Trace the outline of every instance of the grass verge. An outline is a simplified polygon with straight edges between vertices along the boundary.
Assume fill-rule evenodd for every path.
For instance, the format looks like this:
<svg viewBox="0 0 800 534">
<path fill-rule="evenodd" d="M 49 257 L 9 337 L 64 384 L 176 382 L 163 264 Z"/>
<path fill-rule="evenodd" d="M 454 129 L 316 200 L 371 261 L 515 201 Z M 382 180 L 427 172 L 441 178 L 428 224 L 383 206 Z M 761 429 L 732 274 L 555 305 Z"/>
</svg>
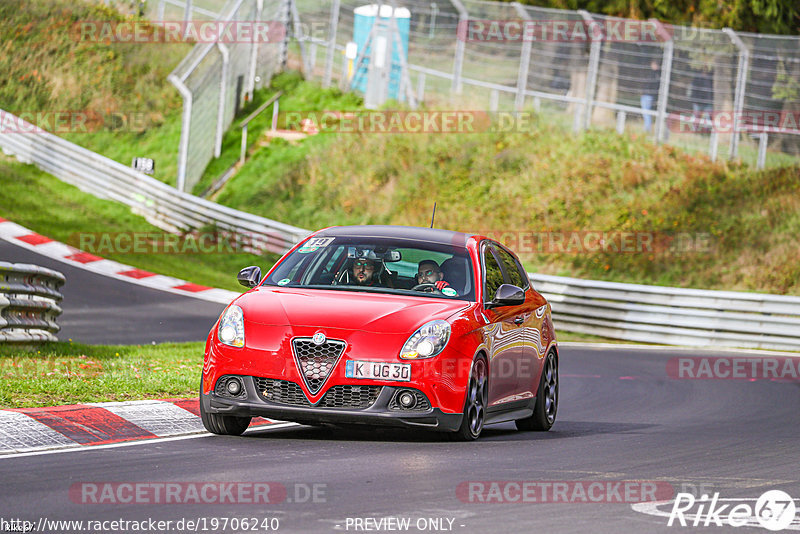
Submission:
<svg viewBox="0 0 800 534">
<path fill-rule="evenodd" d="M 91 402 L 118 401 L 182 397 L 190 398 L 197 395 L 203 363 L 204 342 L 171 343 L 156 345 L 114 346 L 86 345 L 68 342 L 47 343 L 33 350 L 0 344 L 0 408 L 22 408 Z"/>
<path fill-rule="evenodd" d="M 17 223 L 45 236 L 80 248 L 81 236 L 88 235 L 94 239 L 95 247 L 88 252 L 145 270 L 186 280 L 197 284 L 237 291 L 245 290 L 236 282 L 236 275 L 241 268 L 251 265 L 258 265 L 263 269 L 269 268 L 278 258 L 270 252 L 260 256 L 233 250 L 223 245 L 195 249 L 189 246 L 182 246 L 175 249 L 187 253 L 150 253 L 146 246 L 135 249 L 122 237 L 148 234 L 163 237 L 164 233 L 140 216 L 133 214 L 128 207 L 113 201 L 99 199 L 29 165 L 23 164 L 0 154 L 0 174 L 3 178 L 0 190 L 0 216 Z M 102 246 L 104 234 L 109 236 L 108 247 Z"/>
</svg>

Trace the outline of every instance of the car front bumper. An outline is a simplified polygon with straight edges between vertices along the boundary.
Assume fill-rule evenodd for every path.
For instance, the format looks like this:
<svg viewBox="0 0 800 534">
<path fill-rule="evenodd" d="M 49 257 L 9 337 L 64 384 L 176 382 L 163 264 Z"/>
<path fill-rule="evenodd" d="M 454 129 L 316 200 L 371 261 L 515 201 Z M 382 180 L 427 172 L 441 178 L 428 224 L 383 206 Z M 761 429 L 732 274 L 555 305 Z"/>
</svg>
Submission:
<svg viewBox="0 0 800 534">
<path fill-rule="evenodd" d="M 363 408 L 341 407 L 320 407 L 321 401 L 314 405 L 303 406 L 267 400 L 258 391 L 254 378 L 249 376 L 240 376 L 244 385 L 244 391 L 237 398 L 219 394 L 214 389 L 208 394 L 202 393 L 200 398 L 205 412 L 225 415 L 251 417 L 259 416 L 273 419 L 314 424 L 324 423 L 339 424 L 357 424 L 417 428 L 446 432 L 458 431 L 464 414 L 458 413 L 445 413 L 439 408 L 430 406 L 425 409 L 398 409 L 396 402 L 392 402 L 398 390 L 407 389 L 401 386 L 382 386 L 374 402 Z"/>
</svg>

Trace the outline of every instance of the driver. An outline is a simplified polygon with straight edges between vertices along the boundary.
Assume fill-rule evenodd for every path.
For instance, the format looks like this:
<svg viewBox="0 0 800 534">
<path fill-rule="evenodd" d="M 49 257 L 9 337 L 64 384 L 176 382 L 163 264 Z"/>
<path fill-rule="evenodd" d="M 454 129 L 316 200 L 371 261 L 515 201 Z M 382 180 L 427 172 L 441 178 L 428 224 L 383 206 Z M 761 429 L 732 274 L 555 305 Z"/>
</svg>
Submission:
<svg viewBox="0 0 800 534">
<path fill-rule="evenodd" d="M 433 260 L 423 260 L 419 262 L 416 277 L 418 284 L 432 284 L 440 291 L 444 288 L 450 286 L 447 281 L 443 280 L 444 276 L 437 262 Z"/>
<path fill-rule="evenodd" d="M 352 265 L 352 282 L 357 285 L 368 286 L 378 285 L 379 280 L 375 274 L 376 268 L 376 262 L 370 259 L 365 258 L 355 259 Z"/>
</svg>

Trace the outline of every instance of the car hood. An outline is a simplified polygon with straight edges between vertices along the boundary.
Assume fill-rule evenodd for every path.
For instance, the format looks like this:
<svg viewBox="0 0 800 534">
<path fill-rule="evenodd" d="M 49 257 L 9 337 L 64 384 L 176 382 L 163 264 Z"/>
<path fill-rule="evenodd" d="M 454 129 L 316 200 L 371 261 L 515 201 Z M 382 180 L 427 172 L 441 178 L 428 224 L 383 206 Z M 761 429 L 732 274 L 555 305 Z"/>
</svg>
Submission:
<svg viewBox="0 0 800 534">
<path fill-rule="evenodd" d="M 386 333 L 407 333 L 430 320 L 446 318 L 470 305 L 467 301 L 366 292 L 293 288 L 260 287 L 243 295 L 234 303 L 242 308 L 245 321 L 259 324 L 277 326 L 305 326 Z"/>
</svg>

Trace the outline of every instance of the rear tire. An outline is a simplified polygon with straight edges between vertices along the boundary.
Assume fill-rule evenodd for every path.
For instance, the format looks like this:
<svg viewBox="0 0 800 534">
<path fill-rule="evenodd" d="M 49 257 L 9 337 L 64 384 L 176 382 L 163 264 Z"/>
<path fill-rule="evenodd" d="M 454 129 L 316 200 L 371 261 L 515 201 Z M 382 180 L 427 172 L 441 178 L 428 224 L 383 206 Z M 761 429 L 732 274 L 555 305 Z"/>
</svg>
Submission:
<svg viewBox="0 0 800 534">
<path fill-rule="evenodd" d="M 220 435 L 241 435 L 248 427 L 251 421 L 252 417 L 245 417 L 225 415 L 205 412 L 202 391 L 202 385 L 199 399 L 201 419 L 204 426 L 209 432 Z"/>
<path fill-rule="evenodd" d="M 488 394 L 488 370 L 485 358 L 481 354 L 473 362 L 467 389 L 461 427 L 450 436 L 456 441 L 473 441 L 479 438 L 485 422 Z"/>
<path fill-rule="evenodd" d="M 558 364 L 555 353 L 551 351 L 546 358 L 539 385 L 533 414 L 528 418 L 516 420 L 515 424 L 518 430 L 525 431 L 548 431 L 555 422 L 557 410 L 559 393 Z"/>
</svg>

